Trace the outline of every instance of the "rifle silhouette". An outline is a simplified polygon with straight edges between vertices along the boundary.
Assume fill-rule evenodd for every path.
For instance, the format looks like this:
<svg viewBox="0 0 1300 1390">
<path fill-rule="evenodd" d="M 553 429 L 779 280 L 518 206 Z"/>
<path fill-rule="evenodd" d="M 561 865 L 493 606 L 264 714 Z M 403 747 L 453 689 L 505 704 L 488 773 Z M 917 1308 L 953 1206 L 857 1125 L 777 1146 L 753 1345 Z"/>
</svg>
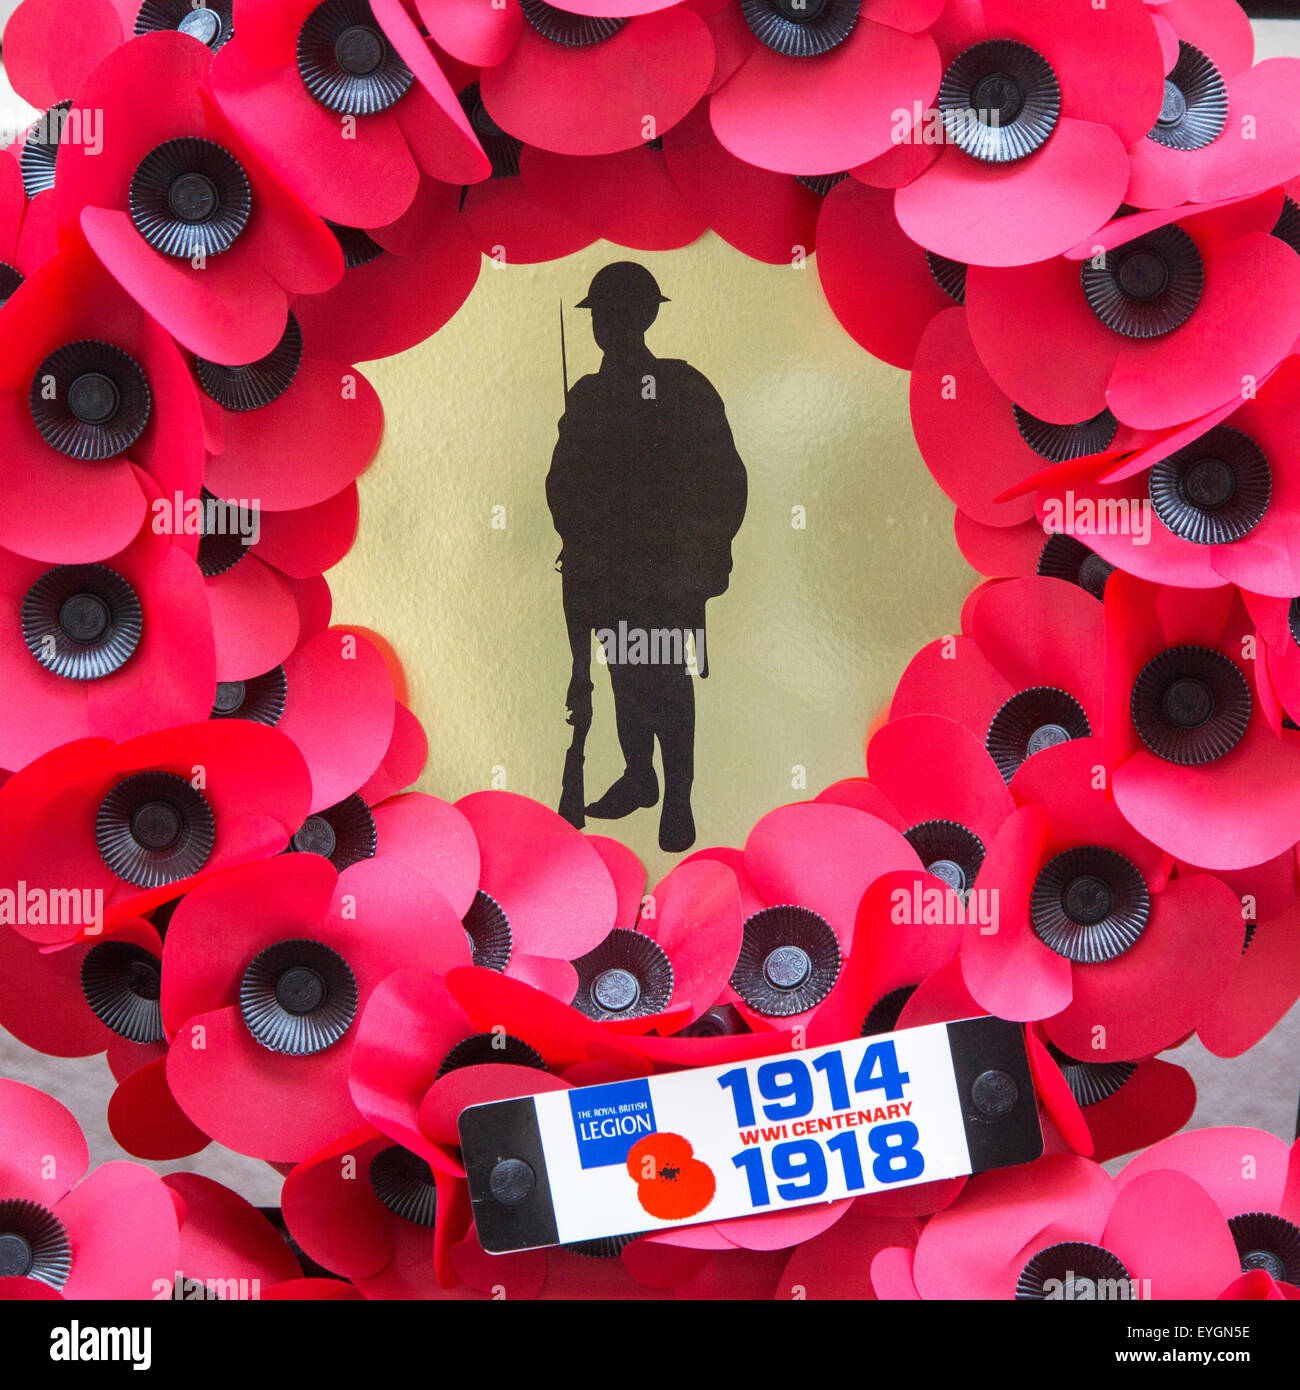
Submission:
<svg viewBox="0 0 1300 1390">
<path fill-rule="evenodd" d="M 590 637 L 592 622 L 585 597 L 577 592 L 576 585 L 564 571 L 561 561 L 556 564 L 562 575 L 562 598 L 572 659 L 570 680 L 566 696 L 567 722 L 573 730 L 570 746 L 566 754 L 558 813 L 577 829 L 585 827 L 585 744 L 592 720 L 592 682 L 590 676 Z M 569 388 L 562 299 L 560 305 L 560 334 L 565 411 L 568 406 Z"/>
</svg>

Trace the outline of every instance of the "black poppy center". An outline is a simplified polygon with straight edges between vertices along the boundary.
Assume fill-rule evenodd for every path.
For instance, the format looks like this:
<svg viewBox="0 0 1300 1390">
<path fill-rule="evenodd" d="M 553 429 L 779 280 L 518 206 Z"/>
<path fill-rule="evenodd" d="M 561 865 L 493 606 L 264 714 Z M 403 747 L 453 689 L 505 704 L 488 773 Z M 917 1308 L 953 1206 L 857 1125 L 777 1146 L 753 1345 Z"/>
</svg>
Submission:
<svg viewBox="0 0 1300 1390">
<path fill-rule="evenodd" d="M 1164 336 L 1184 324 L 1200 303 L 1205 281 L 1204 261 L 1197 243 L 1179 226 L 1170 224 L 1084 262 L 1080 273 L 1083 292 L 1090 308 L 1103 325 L 1125 338 L 1143 340 Z"/>
<path fill-rule="evenodd" d="M 593 998 L 606 1011 L 614 1013 L 626 1012 L 636 1004 L 640 996 L 640 986 L 632 973 L 622 968 L 611 968 L 600 973 L 592 982 L 591 990 Z"/>
<path fill-rule="evenodd" d="M 343 115 L 359 116 L 376 114 L 394 107 L 406 94 L 414 80 L 413 73 L 391 44 L 374 15 L 368 0 L 325 0 L 309 13 L 300 28 L 297 43 L 297 66 L 305 87 L 315 100 L 328 109 Z"/>
<path fill-rule="evenodd" d="M 863 1019 L 860 1034 L 864 1037 L 890 1032 L 896 1028 L 902 1012 L 916 990 L 917 985 L 903 985 L 891 990 L 876 1000 Z"/>
<path fill-rule="evenodd" d="M 1178 58 L 1164 85 L 1161 111 L 1147 138 L 1165 147 L 1186 152 L 1203 148 L 1216 140 L 1226 127 L 1228 112 L 1227 87 L 1222 75 L 1211 59 L 1199 49 L 1184 41 L 1180 41 Z"/>
<path fill-rule="evenodd" d="M 1014 77 L 1002 72 L 995 72 L 981 79 L 975 86 L 973 92 L 973 104 L 976 110 L 994 118 L 995 124 L 1008 124 L 1018 116 L 1024 105 L 1024 92 Z"/>
<path fill-rule="evenodd" d="M 1062 579 L 1075 585 L 1099 600 L 1104 598 L 1106 583 L 1115 568 L 1074 537 L 1060 532 L 1048 537 L 1039 556 L 1037 572 L 1040 576 Z"/>
<path fill-rule="evenodd" d="M 512 934 L 508 918 L 496 900 L 484 891 L 478 890 L 462 922 L 471 950 L 474 965 L 499 972 L 504 970 L 511 958 L 513 947 Z"/>
<path fill-rule="evenodd" d="M 136 15 L 134 32 L 137 36 L 158 31 L 176 31 L 191 37 L 214 51 L 219 51 L 233 36 L 233 0 L 142 0 Z"/>
<path fill-rule="evenodd" d="M 1118 432 L 1118 420 L 1107 408 L 1088 420 L 1070 424 L 1059 425 L 1042 420 L 1015 403 L 1013 413 L 1018 431 L 1028 447 L 1041 457 L 1056 463 L 1101 453 L 1112 444 Z"/>
<path fill-rule="evenodd" d="M 143 947 L 131 942 L 110 941 L 97 944 L 83 958 L 80 975 L 82 991 L 87 1004 L 98 1019 L 114 1032 L 130 1041 L 145 1044 L 163 1041 L 165 1036 L 160 1008 L 161 986 L 161 964 L 157 957 Z"/>
<path fill-rule="evenodd" d="M 158 852 L 174 847 L 180 837 L 183 825 L 181 813 L 175 805 L 164 799 L 145 802 L 132 813 L 130 825 L 132 837 L 142 848 Z"/>
<path fill-rule="evenodd" d="M 183 777 L 168 772 L 152 771 L 135 774 L 118 783 L 104 798 L 96 815 L 95 836 L 102 859 L 113 873 L 136 886 L 153 888 L 197 874 L 207 861 L 215 844 L 215 818 L 206 798 Z"/>
<path fill-rule="evenodd" d="M 156 147 L 141 160 L 130 180 L 129 200 L 132 222 L 146 243 L 161 254 L 188 260 L 218 255 L 228 250 L 246 229 L 252 213 L 252 188 L 245 170 L 227 150 L 213 141 L 197 137 L 179 137 Z"/>
<path fill-rule="evenodd" d="M 770 952 L 763 962 L 763 976 L 773 988 L 783 990 L 794 990 L 805 984 L 812 974 L 813 964 L 807 952 L 798 945 L 782 945 Z"/>
<path fill-rule="evenodd" d="M 812 1008 L 829 994 L 840 973 L 842 959 L 838 940 L 828 921 L 810 909 L 794 905 L 780 905 L 755 912 L 744 922 L 741 947 L 730 981 L 737 994 L 755 1011 L 771 1017 L 790 1017 Z"/>
<path fill-rule="evenodd" d="M 217 719 L 238 718 L 272 727 L 278 724 L 284 712 L 287 694 L 287 680 L 283 667 L 275 667 L 261 675 L 241 680 L 217 682 L 211 717 Z"/>
<path fill-rule="evenodd" d="M 222 28 L 220 19 L 214 11 L 204 8 L 192 9 L 183 16 L 177 25 L 179 31 L 195 38 L 206 45 L 210 45 L 220 36 Z"/>
<path fill-rule="evenodd" d="M 1015 1297 L 1020 1300 L 1060 1300 L 1067 1301 L 1130 1300 L 1133 1296 L 1133 1284 L 1127 1268 L 1119 1258 L 1103 1247 L 1085 1242 L 1062 1242 L 1039 1251 L 1027 1262 L 1018 1277 Z"/>
<path fill-rule="evenodd" d="M 431 1166 L 417 1155 L 397 1144 L 377 1152 L 369 1163 L 368 1176 L 372 1191 L 382 1204 L 400 1218 L 422 1227 L 429 1228 L 435 1226 L 437 1201 L 436 1186 Z"/>
<path fill-rule="evenodd" d="M 1111 913 L 1114 903 L 1114 895 L 1109 885 L 1104 879 L 1092 874 L 1083 874 L 1069 881 L 1062 895 L 1063 906 L 1068 916 L 1079 925 L 1091 925 L 1100 922 Z"/>
<path fill-rule="evenodd" d="M 986 747 L 1005 780 L 1009 782 L 1021 765 L 1034 754 L 1072 740 L 1090 737 L 1091 729 L 1085 710 L 1071 694 L 1055 687 L 1030 687 L 1011 697 L 995 713 L 986 735 Z"/>
<path fill-rule="evenodd" d="M 673 993 L 674 973 L 670 960 L 658 943 L 642 932 L 615 928 L 593 951 L 573 962 L 578 975 L 578 988 L 572 1006 L 594 1019 L 641 1017 L 657 1013 L 667 1007 Z"/>
<path fill-rule="evenodd" d="M 317 971 L 308 966 L 291 966 L 280 975 L 275 984 L 275 995 L 277 1000 L 286 1011 L 296 1016 L 308 1015 L 319 1008 L 326 998 L 326 983 Z"/>
<path fill-rule="evenodd" d="M 1189 766 L 1210 763 L 1230 752 L 1240 741 L 1249 726 L 1253 702 L 1247 682 L 1233 662 L 1217 651 L 1195 645 L 1167 649 L 1145 665 L 1134 683 L 1130 703 L 1133 726 L 1149 750 L 1166 761 Z"/>
<path fill-rule="evenodd" d="M 523 142 L 502 129 L 491 116 L 482 100 L 480 84 L 475 82 L 464 89 L 459 97 L 460 105 L 471 123 L 490 162 L 492 179 L 514 178 L 520 171 L 520 157 L 523 147 Z"/>
<path fill-rule="evenodd" d="M 328 859 L 334 852 L 337 842 L 337 836 L 329 821 L 320 815 L 311 815 L 292 836 L 292 844 L 295 851 L 315 854 Z"/>
<path fill-rule="evenodd" d="M 750 30 L 763 45 L 786 57 L 797 58 L 814 57 L 829 52 L 847 39 L 858 19 L 862 0 L 741 0 L 741 12 Z"/>
<path fill-rule="evenodd" d="M 1097 1104 L 1120 1090 L 1132 1077 L 1138 1068 L 1134 1062 L 1083 1062 L 1070 1056 L 1048 1041 L 1047 1049 L 1059 1067 L 1073 1097 L 1081 1107 Z"/>
<path fill-rule="evenodd" d="M 119 391 L 111 378 L 101 372 L 86 372 L 76 377 L 69 386 L 67 400 L 69 410 L 84 424 L 104 425 L 115 416 L 119 408 L 121 399 Z"/>
<path fill-rule="evenodd" d="M 453 1071 L 468 1067 L 493 1064 L 503 1064 L 527 1067 L 542 1071 L 548 1070 L 545 1060 L 536 1049 L 516 1036 L 498 1029 L 492 1032 L 473 1034 L 457 1043 L 445 1056 L 439 1066 L 435 1079 L 439 1079 Z"/>
<path fill-rule="evenodd" d="M 1164 526 L 1181 539 L 1200 545 L 1230 544 L 1248 535 L 1266 514 L 1272 498 L 1272 476 L 1267 457 L 1254 439 L 1233 427 L 1219 425 L 1201 439 L 1153 465 L 1147 483 L 1152 506 Z"/>
<path fill-rule="evenodd" d="M 1036 50 L 1014 40 L 992 39 L 968 47 L 947 67 L 935 100 L 942 117 L 946 140 L 981 162 L 1004 163 L 1020 160 L 1042 147 L 1050 137 L 1059 119 L 1061 99 L 1059 82 L 1050 64 Z"/>
<path fill-rule="evenodd" d="M 194 224 L 206 222 L 215 215 L 220 205 L 220 196 L 216 183 L 205 174 L 195 171 L 190 171 L 180 175 L 172 181 L 167 190 L 167 204 L 170 211 L 180 220 Z"/>
<path fill-rule="evenodd" d="M 135 360 L 117 346 L 94 340 L 82 340 L 64 345 L 44 359 L 32 380 L 29 392 L 29 406 L 34 423 L 47 445 L 71 457 L 84 460 L 106 459 L 123 453 L 140 438 L 150 420 L 152 401 L 147 379 Z"/>
<path fill-rule="evenodd" d="M 1300 1227 L 1274 1213 L 1252 1212 L 1238 1215 L 1229 1220 L 1228 1225 L 1236 1245 L 1243 1273 L 1261 1269 L 1280 1282 L 1295 1283 L 1300 1277 Z"/>
<path fill-rule="evenodd" d="M 1169 267 L 1161 256 L 1150 250 L 1138 250 L 1124 257 L 1120 262 L 1117 272 L 1117 280 L 1124 293 L 1132 299 L 1141 301 L 1150 300 L 1163 293 L 1169 282 Z"/>
<path fill-rule="evenodd" d="M 15 1232 L 0 1233 L 0 1277 L 25 1278 L 34 1264 L 34 1256 L 31 1245 L 24 1236 Z"/>
<path fill-rule="evenodd" d="M 20 618 L 25 643 L 36 661 L 52 674 L 75 680 L 99 679 L 121 668 L 133 656 L 144 628 L 141 605 L 130 585 L 116 572 L 100 565 L 57 566 L 41 576 L 22 599 Z"/>
<path fill-rule="evenodd" d="M 357 24 L 347 27 L 335 41 L 334 51 L 337 62 L 345 72 L 358 77 L 368 76 L 376 71 L 383 62 L 385 49 L 383 39 L 370 26 Z"/>
<path fill-rule="evenodd" d="M 58 624 L 62 632 L 72 641 L 84 644 L 93 643 L 103 636 L 111 621 L 111 613 L 107 604 L 99 596 L 89 593 L 80 593 L 72 595 L 60 605 L 58 617 Z"/>
<path fill-rule="evenodd" d="M 1177 126 L 1185 118 L 1187 110 L 1187 100 L 1180 88 L 1168 77 L 1165 81 L 1162 104 L 1157 123 L 1163 127 Z"/>
<path fill-rule="evenodd" d="M 958 822 L 937 819 L 920 823 L 903 832 L 905 837 L 919 856 L 927 871 L 941 880 L 957 893 L 964 893 L 971 888 L 984 858 L 985 848 L 979 837 Z"/>
<path fill-rule="evenodd" d="M 359 994 L 354 974 L 342 956 L 323 943 L 308 939 L 293 939 L 277 943 L 259 953 L 247 967 L 240 982 L 239 1007 L 250 1036 L 269 1050 L 291 1056 L 309 1056 L 329 1048 L 346 1034 L 356 1015 Z"/>
<path fill-rule="evenodd" d="M 354 793 L 335 805 L 313 813 L 303 823 L 290 839 L 290 850 L 297 852 L 312 853 L 328 859 L 340 871 L 360 861 L 374 857 L 378 844 L 377 828 L 369 807 L 361 796 Z"/>
<path fill-rule="evenodd" d="M 55 1289 L 62 1288 L 70 1274 L 72 1262 L 70 1243 L 61 1222 L 44 1206 L 26 1199 L 0 1199 L 0 1277 L 33 1278 Z"/>
<path fill-rule="evenodd" d="M 1150 914 L 1150 895 L 1145 881 L 1136 866 L 1122 854 L 1103 846 L 1087 845 L 1060 852 L 1041 867 L 1030 894 L 1030 920 L 1034 931 L 1052 951 L 1078 964 L 1095 964 L 1111 960 L 1131 949 L 1145 930 Z"/>
</svg>

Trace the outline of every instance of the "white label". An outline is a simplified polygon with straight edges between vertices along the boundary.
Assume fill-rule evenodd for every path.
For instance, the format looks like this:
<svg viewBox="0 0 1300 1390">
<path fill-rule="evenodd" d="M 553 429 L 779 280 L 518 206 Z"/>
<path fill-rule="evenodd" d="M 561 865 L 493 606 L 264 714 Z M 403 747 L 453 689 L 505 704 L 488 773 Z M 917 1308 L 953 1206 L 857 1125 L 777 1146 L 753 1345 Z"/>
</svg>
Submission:
<svg viewBox="0 0 1300 1390">
<path fill-rule="evenodd" d="M 559 1242 L 568 1243 L 768 1212 L 841 1199 L 967 1174 L 971 1164 L 945 1023 L 744 1062 L 540 1095 L 534 1098 Z"/>
</svg>

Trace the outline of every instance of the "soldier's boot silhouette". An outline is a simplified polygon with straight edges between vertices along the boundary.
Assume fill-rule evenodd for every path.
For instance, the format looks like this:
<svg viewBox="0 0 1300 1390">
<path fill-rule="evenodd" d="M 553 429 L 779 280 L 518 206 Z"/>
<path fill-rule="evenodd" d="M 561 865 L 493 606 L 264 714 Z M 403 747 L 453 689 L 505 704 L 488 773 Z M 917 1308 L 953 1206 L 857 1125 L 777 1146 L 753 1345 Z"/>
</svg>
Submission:
<svg viewBox="0 0 1300 1390">
<path fill-rule="evenodd" d="M 586 815 L 594 819 L 620 819 L 639 809 L 653 807 L 659 801 L 659 785 L 653 763 L 655 721 L 650 680 L 653 675 L 652 667 L 611 664 L 610 669 L 618 736 L 625 763 L 625 771 L 597 801 L 586 808 Z"/>
<path fill-rule="evenodd" d="M 657 728 L 664 774 L 664 798 L 659 827 L 659 846 L 667 853 L 682 853 L 694 844 L 696 832 L 691 806 L 694 766 L 695 695 L 691 677 L 679 668 L 659 671 L 662 684 L 659 692 Z"/>
</svg>

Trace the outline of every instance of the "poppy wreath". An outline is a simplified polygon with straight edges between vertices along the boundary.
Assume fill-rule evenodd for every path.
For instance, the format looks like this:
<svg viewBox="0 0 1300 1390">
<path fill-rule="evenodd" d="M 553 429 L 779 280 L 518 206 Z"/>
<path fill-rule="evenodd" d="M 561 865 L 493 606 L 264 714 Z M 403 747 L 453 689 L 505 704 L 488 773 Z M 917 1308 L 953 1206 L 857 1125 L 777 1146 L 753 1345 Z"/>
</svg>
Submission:
<svg viewBox="0 0 1300 1390">
<path fill-rule="evenodd" d="M 1160 1055 L 1193 1035 L 1223 1058 L 1244 1053 L 1300 996 L 1300 62 L 1254 62 L 1250 25 L 1231 0 L 396 0 L 22 0 L 3 37 L 10 80 L 44 115 L 0 157 L 0 654 L 5 692 L 0 731 L 0 1025 L 51 1057 L 107 1056 L 111 1132 L 137 1159 L 178 1161 L 217 1140 L 283 1175 L 281 1207 L 267 1213 L 206 1178 L 89 1158 L 66 1108 L 19 1081 L 0 1081 L 0 1297 L 152 1297 L 159 1277 L 275 1298 L 784 1298 L 1043 1298 L 1061 1278 L 1141 1280 L 1147 1297 L 1300 1298 L 1300 1151 L 1255 1130 L 1184 1130 L 1196 1098 L 1188 1072 Z M 486 790 L 452 803 L 412 790 L 429 750 L 396 654 L 378 633 L 333 625 L 327 577 L 358 527 L 357 478 L 378 452 L 383 407 L 357 367 L 435 335 L 472 292 L 484 251 L 544 262 L 604 239 L 638 252 L 684 247 L 708 229 L 752 258 L 779 264 L 809 248 L 831 309 L 864 350 L 911 373 L 911 417 L 924 461 L 955 505 L 956 543 L 983 576 L 953 633 L 916 654 L 868 736 L 863 774 L 762 816 L 741 846 L 700 849 L 650 889 L 633 853 L 524 797 Z M 476 1242 L 455 1123 L 465 1105 L 983 1014 L 1023 1024 L 1047 1145 L 1036 1163 L 845 1201 L 709 1224 L 712 1175 L 679 1140 L 690 1192 L 641 1180 L 643 1204 L 698 1223 L 635 1238 L 491 1258 Z M 1000 927 L 897 911 L 935 896 L 999 903 Z M 217 509 L 257 525 L 254 545 L 211 523 Z M 773 951 L 803 970 L 764 971 Z"/>
</svg>

